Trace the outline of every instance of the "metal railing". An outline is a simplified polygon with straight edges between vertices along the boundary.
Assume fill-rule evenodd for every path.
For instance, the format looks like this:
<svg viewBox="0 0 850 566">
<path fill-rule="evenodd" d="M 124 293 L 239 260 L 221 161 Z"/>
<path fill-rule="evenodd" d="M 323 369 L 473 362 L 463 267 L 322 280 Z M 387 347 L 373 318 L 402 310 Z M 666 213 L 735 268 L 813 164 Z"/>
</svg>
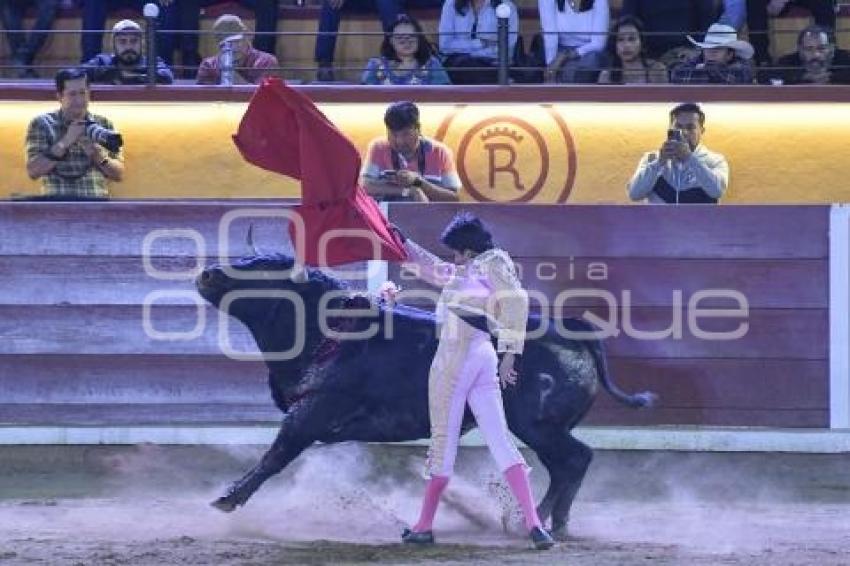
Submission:
<svg viewBox="0 0 850 566">
<path fill-rule="evenodd" d="M 532 66 L 517 64 L 510 49 L 510 34 L 507 17 L 500 18 L 496 36 L 497 55 L 488 66 L 444 67 L 451 73 L 466 71 L 491 72 L 496 84 L 505 85 L 513 83 L 512 76 L 519 72 L 540 72 L 543 68 L 539 64 Z M 214 31 L 206 30 L 191 31 L 167 29 L 157 29 L 156 18 L 149 16 L 144 19 L 144 49 L 147 66 L 146 72 L 148 85 L 156 85 L 156 63 L 159 40 L 165 33 L 175 36 L 191 34 L 199 37 L 216 35 Z M 251 36 L 274 36 L 279 39 L 328 36 L 369 38 L 384 37 L 385 32 L 334 32 L 293 31 L 289 32 L 251 32 Z M 266 69 L 272 74 L 289 78 L 295 74 L 314 73 L 321 72 L 325 67 L 318 63 L 307 65 L 297 63 L 280 65 Z M 29 67 L 36 70 L 54 72 L 62 68 L 81 65 L 73 60 L 54 64 L 34 64 Z M 87 33 L 110 33 L 112 30 L 47 30 L 43 32 L 52 35 L 81 35 Z M 332 70 L 347 74 L 364 72 L 364 63 L 356 65 L 335 65 Z M 772 36 L 798 34 L 799 30 L 774 30 L 767 32 L 750 32 L 750 37 L 759 33 Z M 198 67 L 184 64 L 170 66 L 180 76 L 195 71 Z M 0 73 L 5 74 L 9 71 L 17 70 L 22 67 L 10 61 L 0 62 Z M 794 70 L 796 68 L 774 65 L 758 67 L 759 72 Z M 643 32 L 643 38 L 657 36 L 671 36 L 673 32 Z M 612 70 L 610 66 L 585 67 L 585 70 L 597 73 L 604 70 Z M 30 34 L 29 30 L 1 30 L 6 34 Z M 704 32 L 675 32 L 682 35 L 702 36 Z M 607 32 L 599 33 L 583 32 L 579 35 L 611 35 Z M 847 70 L 848 66 L 832 66 L 833 70 Z M 437 44 L 425 34 L 424 39 L 432 45 Z M 836 33 L 848 32 L 850 29 L 839 29 Z M 235 70 L 246 69 L 237 66 Z M 561 32 L 552 33 L 563 36 Z M 352 81 L 333 81 L 338 82 L 356 82 Z"/>
</svg>

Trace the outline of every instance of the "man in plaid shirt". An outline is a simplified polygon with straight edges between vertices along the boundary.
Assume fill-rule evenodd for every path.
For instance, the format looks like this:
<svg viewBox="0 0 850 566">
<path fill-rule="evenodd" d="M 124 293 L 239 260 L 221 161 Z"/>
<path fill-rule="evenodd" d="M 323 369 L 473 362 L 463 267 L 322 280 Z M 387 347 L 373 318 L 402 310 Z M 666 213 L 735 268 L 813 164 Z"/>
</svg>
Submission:
<svg viewBox="0 0 850 566">
<path fill-rule="evenodd" d="M 88 125 L 95 123 L 105 129 L 116 131 L 108 119 L 88 112 L 89 96 L 90 95 L 86 72 L 80 69 L 66 69 L 58 72 L 55 78 L 59 110 L 37 116 L 29 124 L 26 139 L 27 172 L 31 179 L 42 179 L 43 193 L 53 197 L 86 198 L 99 199 L 109 197 L 107 181 L 121 181 L 124 170 L 123 158 L 120 149 L 111 152 L 91 139 L 86 132 Z"/>
<path fill-rule="evenodd" d="M 710 26 L 703 42 L 698 42 L 689 35 L 688 40 L 702 50 L 700 56 L 695 59 L 674 67 L 671 72 L 670 82 L 684 84 L 753 84 L 752 60 L 754 49 L 748 42 L 738 39 L 734 28 L 724 24 L 717 23 Z"/>
</svg>

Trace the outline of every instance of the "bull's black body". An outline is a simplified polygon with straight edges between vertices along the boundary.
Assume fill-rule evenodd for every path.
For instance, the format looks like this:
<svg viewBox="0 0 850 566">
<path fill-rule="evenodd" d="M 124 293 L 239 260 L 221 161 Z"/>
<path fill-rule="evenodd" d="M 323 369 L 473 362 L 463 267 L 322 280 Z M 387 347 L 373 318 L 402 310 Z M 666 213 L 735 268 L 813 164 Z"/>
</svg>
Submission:
<svg viewBox="0 0 850 566">
<path fill-rule="evenodd" d="M 321 332 L 317 320 L 320 299 L 325 292 L 345 289 L 340 282 L 314 269 L 303 282 L 267 276 L 269 271 L 291 269 L 293 262 L 289 257 L 280 255 L 249 258 L 234 264 L 235 269 L 254 272 L 255 280 L 231 279 L 218 266 L 206 270 L 197 281 L 200 294 L 217 307 L 226 291 L 252 289 L 285 289 L 298 292 L 306 306 L 306 340 L 302 355 L 288 361 L 268 361 L 269 383 L 275 403 L 285 414 L 278 436 L 258 465 L 232 486 L 214 505 L 228 512 L 245 503 L 265 480 L 281 470 L 316 441 L 327 443 L 346 441 L 393 442 L 426 438 L 429 434 L 428 395 L 428 372 L 437 344 L 435 319 L 429 312 L 401 306 L 370 321 L 380 323 L 382 331 L 370 340 L 329 342 Z M 527 342 L 519 370 L 519 382 L 503 391 L 506 416 L 511 431 L 535 452 L 550 474 L 550 485 L 539 507 L 542 521 L 551 516 L 553 533 L 564 535 L 569 511 L 592 457 L 591 449 L 571 436 L 571 429 L 582 419 L 592 405 L 599 382 L 620 401 L 636 407 L 651 403 L 652 394 L 625 395 L 609 381 L 601 342 L 569 340 L 550 330 L 543 338 Z M 294 309 L 287 299 L 242 299 L 233 303 L 229 312 L 249 328 L 262 352 L 283 352 L 294 344 Z M 385 336 L 386 316 L 392 317 L 393 339 Z M 592 330 L 583 321 L 570 321 L 574 329 Z M 465 429 L 475 424 L 467 412 Z"/>
</svg>

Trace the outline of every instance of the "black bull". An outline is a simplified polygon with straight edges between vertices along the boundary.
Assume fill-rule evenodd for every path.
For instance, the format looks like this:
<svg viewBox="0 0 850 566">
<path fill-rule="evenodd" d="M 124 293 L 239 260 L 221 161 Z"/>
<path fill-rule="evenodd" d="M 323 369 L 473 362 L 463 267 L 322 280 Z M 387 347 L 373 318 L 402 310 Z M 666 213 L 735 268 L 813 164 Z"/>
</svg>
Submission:
<svg viewBox="0 0 850 566">
<path fill-rule="evenodd" d="M 367 322 L 382 325 L 374 337 L 366 340 L 328 340 L 318 321 L 323 296 L 330 292 L 343 292 L 330 305 L 345 302 L 345 284 L 316 269 L 301 273 L 301 277 L 281 277 L 273 273 L 292 269 L 294 260 L 284 255 L 248 257 L 231 266 L 251 277 L 232 278 L 222 267 L 207 268 L 196 281 L 200 294 L 217 308 L 228 291 L 259 290 L 283 290 L 297 293 L 305 307 L 303 328 L 296 330 L 296 308 L 291 298 L 243 298 L 232 302 L 227 311 L 248 327 L 262 352 L 287 352 L 295 343 L 297 330 L 303 333 L 304 344 L 300 355 L 285 361 L 266 360 L 272 397 L 285 416 L 276 439 L 257 465 L 212 504 L 227 512 L 245 503 L 266 479 L 279 472 L 314 442 L 331 443 L 346 441 L 392 442 L 420 439 L 429 436 L 428 372 L 437 344 L 435 319 L 430 313 L 409 307 L 398 307 Z M 503 390 L 505 413 L 511 431 L 536 453 L 550 475 L 550 484 L 538 510 L 543 521 L 550 517 L 554 534 L 564 536 L 570 508 L 592 458 L 592 450 L 571 435 L 571 429 L 578 424 L 593 404 L 599 383 L 618 400 L 635 408 L 652 404 L 653 393 L 626 395 L 609 378 L 602 344 L 596 340 L 572 340 L 559 335 L 551 329 L 541 338 L 527 341 L 519 368 L 518 383 Z M 593 330 L 586 322 L 572 320 L 572 330 Z M 475 423 L 468 410 L 463 422 L 465 431 Z M 392 336 L 384 332 L 389 316 L 392 322 Z M 530 327 L 541 321 L 531 316 Z"/>
</svg>

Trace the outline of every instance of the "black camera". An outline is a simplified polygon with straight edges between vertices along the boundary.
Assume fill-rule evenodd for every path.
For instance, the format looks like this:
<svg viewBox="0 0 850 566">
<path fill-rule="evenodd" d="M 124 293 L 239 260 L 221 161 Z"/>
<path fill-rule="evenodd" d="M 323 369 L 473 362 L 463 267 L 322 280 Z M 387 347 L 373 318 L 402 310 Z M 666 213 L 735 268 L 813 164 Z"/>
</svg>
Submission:
<svg viewBox="0 0 850 566">
<path fill-rule="evenodd" d="M 116 152 L 123 146 L 123 140 L 121 134 L 117 132 L 104 127 L 94 121 L 87 121 L 85 131 L 87 137 L 96 143 L 102 146 L 111 152 Z"/>
</svg>

